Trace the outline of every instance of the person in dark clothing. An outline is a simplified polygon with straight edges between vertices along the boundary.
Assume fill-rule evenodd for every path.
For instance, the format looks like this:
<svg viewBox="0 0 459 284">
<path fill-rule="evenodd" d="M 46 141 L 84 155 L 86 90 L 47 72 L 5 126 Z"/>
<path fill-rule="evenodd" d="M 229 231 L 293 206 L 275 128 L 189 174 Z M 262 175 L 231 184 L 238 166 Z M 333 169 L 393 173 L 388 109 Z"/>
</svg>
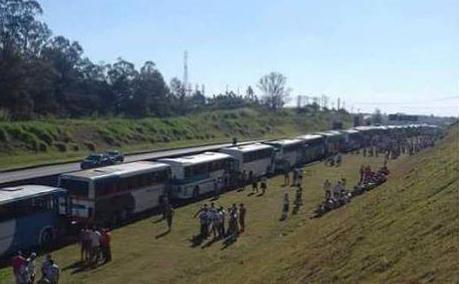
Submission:
<svg viewBox="0 0 459 284">
<path fill-rule="evenodd" d="M 165 216 L 168 227 L 168 231 L 171 231 L 173 221 L 173 217 L 175 213 L 173 208 L 170 204 L 166 207 L 165 212 Z"/>
<path fill-rule="evenodd" d="M 199 214 L 200 228 L 200 234 L 202 238 L 206 238 L 208 237 L 209 219 L 208 209 L 207 204 L 203 204 L 205 205 L 194 215 L 195 219 Z"/>
<path fill-rule="evenodd" d="M 239 209 L 239 218 L 240 232 L 244 232 L 245 230 L 245 222 L 246 212 L 246 208 L 243 203 L 241 203 Z"/>
</svg>

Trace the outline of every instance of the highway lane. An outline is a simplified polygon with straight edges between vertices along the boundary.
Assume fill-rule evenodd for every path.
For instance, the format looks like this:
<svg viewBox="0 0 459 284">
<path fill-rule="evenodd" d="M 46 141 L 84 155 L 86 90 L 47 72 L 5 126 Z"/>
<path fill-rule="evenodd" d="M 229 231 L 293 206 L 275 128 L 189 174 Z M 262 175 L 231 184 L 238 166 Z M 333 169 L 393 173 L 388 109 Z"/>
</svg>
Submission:
<svg viewBox="0 0 459 284">
<path fill-rule="evenodd" d="M 55 165 L 43 166 L 27 169 L 23 169 L 5 172 L 0 172 L 0 184 L 17 183 L 21 181 L 33 180 L 39 178 L 53 176 L 74 171 L 80 170 L 80 165 L 79 161 L 74 163 L 67 163 Z M 219 144 L 181 148 L 177 149 L 161 150 L 147 153 L 128 155 L 125 156 L 125 162 L 130 162 L 144 160 L 150 160 L 196 153 L 207 151 L 214 151 L 231 145 L 229 142 L 224 144 Z M 258 141 L 249 141 L 247 142 L 239 143 L 239 145 L 256 142 Z"/>
</svg>

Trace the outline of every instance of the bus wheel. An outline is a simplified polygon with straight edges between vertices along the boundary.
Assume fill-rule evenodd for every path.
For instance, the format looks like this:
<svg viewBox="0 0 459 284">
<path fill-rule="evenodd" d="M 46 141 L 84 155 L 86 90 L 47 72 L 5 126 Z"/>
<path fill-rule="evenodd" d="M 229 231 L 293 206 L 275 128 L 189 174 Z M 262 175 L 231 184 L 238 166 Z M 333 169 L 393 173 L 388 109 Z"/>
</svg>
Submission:
<svg viewBox="0 0 459 284">
<path fill-rule="evenodd" d="M 47 246 L 51 245 L 54 239 L 53 233 L 51 228 L 47 228 L 41 233 L 40 238 L 40 246 Z"/>
</svg>

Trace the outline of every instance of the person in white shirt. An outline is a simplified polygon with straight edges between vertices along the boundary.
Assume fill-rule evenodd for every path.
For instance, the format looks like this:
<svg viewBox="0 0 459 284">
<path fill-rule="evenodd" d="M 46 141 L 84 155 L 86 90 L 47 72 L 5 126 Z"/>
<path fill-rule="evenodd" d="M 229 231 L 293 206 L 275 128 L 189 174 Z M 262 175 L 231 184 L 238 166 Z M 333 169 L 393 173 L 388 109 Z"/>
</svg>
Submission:
<svg viewBox="0 0 459 284">
<path fill-rule="evenodd" d="M 95 228 L 92 228 L 94 229 L 90 232 L 90 236 L 91 254 L 90 259 L 93 264 L 93 265 L 97 265 L 99 259 L 100 249 L 100 245 L 101 235 L 99 231 Z"/>
<path fill-rule="evenodd" d="M 25 269 L 26 269 L 27 280 L 28 282 L 26 283 L 34 283 L 36 274 L 36 256 L 37 256 L 35 252 L 33 252 L 27 260 L 27 265 Z"/>
</svg>

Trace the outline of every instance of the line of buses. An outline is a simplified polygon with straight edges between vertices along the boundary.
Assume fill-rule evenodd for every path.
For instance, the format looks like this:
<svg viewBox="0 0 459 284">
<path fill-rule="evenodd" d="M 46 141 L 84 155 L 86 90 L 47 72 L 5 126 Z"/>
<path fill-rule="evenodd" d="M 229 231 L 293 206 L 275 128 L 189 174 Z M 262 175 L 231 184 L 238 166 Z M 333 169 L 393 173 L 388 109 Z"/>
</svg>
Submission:
<svg viewBox="0 0 459 284">
<path fill-rule="evenodd" d="M 19 249 L 33 248 L 49 244 L 64 234 L 69 223 L 117 224 L 125 221 L 140 213 L 159 206 L 161 198 L 166 196 L 173 200 L 190 200 L 217 190 L 228 189 L 234 187 L 236 180 L 243 171 L 255 178 L 273 174 L 303 164 L 322 159 L 337 152 L 347 152 L 371 145 L 382 139 L 389 139 L 395 137 L 412 137 L 421 135 L 438 136 L 441 132 L 440 128 L 429 125 L 410 125 L 406 126 L 363 126 L 345 130 L 334 130 L 305 135 L 290 139 L 283 139 L 223 148 L 216 152 L 208 152 L 174 158 L 167 158 L 154 161 L 140 161 L 62 174 L 56 187 L 28 185 L 0 189 L 0 256 L 10 254 Z"/>
</svg>

